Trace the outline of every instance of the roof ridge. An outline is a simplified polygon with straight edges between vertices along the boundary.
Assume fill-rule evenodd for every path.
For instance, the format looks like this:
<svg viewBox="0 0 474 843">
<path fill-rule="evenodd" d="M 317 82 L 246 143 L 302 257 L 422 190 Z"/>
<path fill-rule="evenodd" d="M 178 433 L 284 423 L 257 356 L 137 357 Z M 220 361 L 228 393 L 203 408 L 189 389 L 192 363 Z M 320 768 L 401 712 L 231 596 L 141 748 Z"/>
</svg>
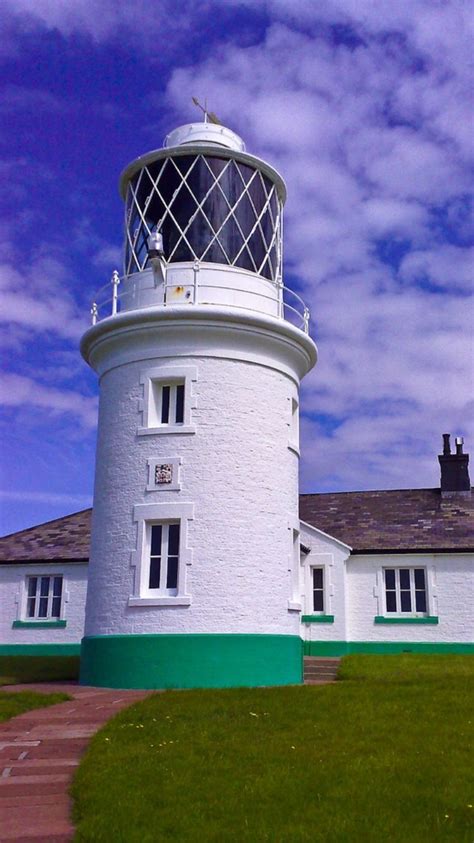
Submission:
<svg viewBox="0 0 474 843">
<path fill-rule="evenodd" d="M 362 494 L 408 492 L 421 491 L 440 492 L 439 487 L 418 487 L 416 488 L 383 489 L 356 490 L 334 491 L 308 492 L 309 493 L 300 493 L 298 497 L 306 497 L 318 495 L 318 496 L 331 495 Z"/>
<path fill-rule="evenodd" d="M 87 507 L 87 508 L 53 519 L 13 532 L 9 534 L 6 534 L 0 537 L 0 541 L 4 539 L 10 538 L 13 536 L 17 536 L 20 534 L 29 532 L 48 525 L 53 524 L 56 522 L 64 521 L 66 519 L 87 512 L 92 512 L 92 507 Z"/>
</svg>

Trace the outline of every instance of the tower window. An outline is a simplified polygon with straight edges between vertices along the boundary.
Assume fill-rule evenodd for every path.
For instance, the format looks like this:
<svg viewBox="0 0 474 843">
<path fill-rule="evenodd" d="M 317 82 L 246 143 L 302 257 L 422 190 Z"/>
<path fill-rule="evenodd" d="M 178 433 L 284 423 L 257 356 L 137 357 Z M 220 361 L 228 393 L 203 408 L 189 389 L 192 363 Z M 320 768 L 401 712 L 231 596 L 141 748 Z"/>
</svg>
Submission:
<svg viewBox="0 0 474 843">
<path fill-rule="evenodd" d="M 26 612 L 26 619 L 31 620 L 59 619 L 61 615 L 63 587 L 63 576 L 28 576 L 27 581 Z"/>
<path fill-rule="evenodd" d="M 149 578 L 149 589 L 172 596 L 177 594 L 178 584 L 179 551 L 180 537 L 180 523 L 153 524 L 150 529 L 150 555 Z"/>
<path fill-rule="evenodd" d="M 197 367 L 167 366 L 143 371 L 140 376 L 140 382 L 143 386 L 143 398 L 140 399 L 139 408 L 142 414 L 142 425 L 138 429 L 138 435 L 180 433 L 195 433 L 195 428 L 192 422 L 192 412 L 196 405 L 195 388 L 195 382 L 197 378 Z"/>
<path fill-rule="evenodd" d="M 175 424 L 183 424 L 184 420 L 184 409 L 185 387 L 184 383 L 164 384 L 156 384 L 158 394 L 156 397 L 160 406 L 160 420 L 162 425 Z"/>
<path fill-rule="evenodd" d="M 180 503 L 176 501 L 151 504 L 139 504 L 134 507 L 134 520 L 138 522 L 136 550 L 132 551 L 131 563 L 135 570 L 133 590 L 127 605 L 136 607 L 145 606 L 189 606 L 192 598 L 186 593 L 187 567 L 192 564 L 192 551 L 189 545 L 189 523 L 194 517 L 194 503 Z"/>
</svg>

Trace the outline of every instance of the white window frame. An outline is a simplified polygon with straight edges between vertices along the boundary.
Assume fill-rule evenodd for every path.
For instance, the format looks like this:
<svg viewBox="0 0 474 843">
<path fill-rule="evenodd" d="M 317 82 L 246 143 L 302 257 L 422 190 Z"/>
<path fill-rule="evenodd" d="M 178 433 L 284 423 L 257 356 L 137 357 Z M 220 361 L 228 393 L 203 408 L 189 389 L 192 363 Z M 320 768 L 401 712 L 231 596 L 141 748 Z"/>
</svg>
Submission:
<svg viewBox="0 0 474 843">
<path fill-rule="evenodd" d="M 51 622 L 64 620 L 64 613 L 66 598 L 66 583 L 63 573 L 55 572 L 46 572 L 42 571 L 37 573 L 33 571 L 26 574 L 24 578 L 23 585 L 21 620 L 33 623 Z M 44 578 L 49 578 L 49 586 L 47 598 L 48 602 L 47 610 L 47 614 L 43 616 L 39 616 L 39 611 L 41 596 L 41 580 Z M 54 594 L 54 578 L 61 577 L 62 583 L 59 615 L 52 615 L 52 606 Z M 32 578 L 37 578 L 35 601 L 35 611 L 34 616 L 28 616 L 29 591 L 29 583 Z"/>
<path fill-rule="evenodd" d="M 428 570 L 426 565 L 417 564 L 407 565 L 399 564 L 395 565 L 385 564 L 382 569 L 382 594 L 383 616 L 389 618 L 407 618 L 426 617 L 430 615 L 430 594 Z M 402 611 L 401 606 L 400 570 L 408 570 L 410 575 L 410 587 L 411 611 Z M 426 611 L 417 611 L 416 607 L 415 570 L 424 570 L 425 592 L 425 597 Z M 386 570 L 391 570 L 395 571 L 395 581 L 396 611 L 388 611 L 387 606 L 387 592 L 385 574 Z"/>
<path fill-rule="evenodd" d="M 329 613 L 326 611 L 327 605 L 326 572 L 325 565 L 310 565 L 310 572 L 311 594 L 310 600 L 311 604 L 311 614 L 316 615 L 324 615 Z M 322 573 L 322 588 L 317 590 L 322 592 L 323 608 L 321 609 L 314 609 L 314 571 L 319 569 Z"/>
<path fill-rule="evenodd" d="M 288 553 L 288 569 L 290 581 L 290 595 L 287 606 L 288 610 L 302 612 L 300 576 L 301 560 L 300 543 L 300 524 L 299 519 L 290 516 L 288 519 L 289 548 Z"/>
<path fill-rule="evenodd" d="M 155 458 L 147 460 L 148 472 L 148 482 L 146 488 L 147 491 L 179 491 L 181 488 L 181 471 L 182 457 L 171 457 L 169 458 Z M 172 479 L 171 483 L 155 483 L 156 469 L 162 465 L 172 465 Z"/>
<path fill-rule="evenodd" d="M 329 552 L 318 552 L 317 548 L 312 548 L 310 552 L 305 558 L 304 562 L 305 568 L 305 614 L 310 615 L 333 615 L 332 611 L 334 592 L 332 573 L 334 562 L 334 555 Z M 323 612 L 314 610 L 313 585 L 313 568 L 323 569 Z"/>
<path fill-rule="evenodd" d="M 141 435 L 180 433 L 195 433 L 195 426 L 192 422 L 192 412 L 197 406 L 196 397 L 193 385 L 197 380 L 197 366 L 164 366 L 163 367 L 143 370 L 140 375 L 140 383 L 143 387 L 143 398 L 139 400 L 139 411 L 142 415 L 142 423 L 136 432 Z M 179 384 L 184 386 L 184 403 L 183 422 L 175 422 L 161 423 L 161 410 L 162 390 L 163 386 L 171 386 L 170 405 L 170 419 L 173 415 L 173 409 L 176 405 L 176 388 Z"/>
<path fill-rule="evenodd" d="M 162 504 L 140 504 L 134 507 L 134 519 L 137 523 L 137 545 L 131 556 L 131 564 L 135 571 L 133 592 L 128 601 L 129 606 L 186 606 L 191 604 L 191 597 L 186 590 L 186 579 L 187 567 L 192 565 L 192 551 L 188 546 L 188 524 L 194 517 L 194 503 L 164 503 Z M 151 526 L 156 525 L 168 525 L 172 523 L 180 523 L 180 539 L 177 588 L 173 594 L 167 593 L 167 589 L 150 589 L 149 584 L 151 544 Z"/>
<path fill-rule="evenodd" d="M 288 434 L 288 448 L 300 456 L 299 437 L 299 403 L 297 391 L 295 394 L 288 399 L 289 403 L 289 420 L 288 425 L 289 429 Z"/>
</svg>

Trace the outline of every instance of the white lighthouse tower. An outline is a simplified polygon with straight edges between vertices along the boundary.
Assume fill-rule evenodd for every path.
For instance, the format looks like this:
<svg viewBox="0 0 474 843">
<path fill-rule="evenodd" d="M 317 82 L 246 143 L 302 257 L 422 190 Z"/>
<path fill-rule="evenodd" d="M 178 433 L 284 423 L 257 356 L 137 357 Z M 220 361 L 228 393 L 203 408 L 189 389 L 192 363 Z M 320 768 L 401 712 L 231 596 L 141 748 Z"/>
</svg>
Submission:
<svg viewBox="0 0 474 843">
<path fill-rule="evenodd" d="M 85 632 L 81 657 L 81 681 L 86 684 L 128 688 L 172 688 L 277 685 L 302 682 L 302 646 L 300 631 L 298 483 L 298 424 L 300 380 L 316 362 L 316 348 L 308 334 L 309 314 L 300 298 L 283 286 L 281 238 L 285 186 L 277 171 L 246 151 L 242 140 L 226 127 L 206 122 L 183 126 L 168 134 L 163 148 L 140 157 L 124 170 L 120 188 L 126 203 L 124 276 L 114 273 L 109 303 L 98 300 L 93 306 L 93 325 L 82 338 L 82 354 L 99 375 L 100 389 L 98 443 Z"/>
</svg>

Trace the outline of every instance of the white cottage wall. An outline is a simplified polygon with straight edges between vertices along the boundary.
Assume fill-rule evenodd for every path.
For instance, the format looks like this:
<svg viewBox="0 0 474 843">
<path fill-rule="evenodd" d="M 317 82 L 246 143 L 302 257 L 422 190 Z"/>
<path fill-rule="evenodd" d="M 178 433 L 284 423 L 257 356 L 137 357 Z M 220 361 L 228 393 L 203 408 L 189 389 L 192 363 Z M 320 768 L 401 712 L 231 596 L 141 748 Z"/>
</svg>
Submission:
<svg viewBox="0 0 474 843">
<path fill-rule="evenodd" d="M 55 563 L 27 564 L 8 564 L 0 565 L 0 645 L 22 645 L 79 644 L 83 635 L 87 581 L 87 564 L 67 562 L 59 564 Z M 63 604 L 62 619 L 66 621 L 66 626 L 61 628 L 42 627 L 39 623 L 36 627 L 12 628 L 13 621 L 28 621 L 24 613 L 24 593 L 27 576 L 56 575 L 63 575 Z"/>
<path fill-rule="evenodd" d="M 301 633 L 305 641 L 345 641 L 347 637 L 346 620 L 346 561 L 350 552 L 349 548 L 307 524 L 301 521 L 300 534 L 301 543 L 311 549 L 309 554 L 301 553 L 301 597 L 303 609 L 302 613 L 303 617 L 313 615 L 312 598 L 311 568 L 315 566 L 324 568 L 326 615 L 334 615 L 333 623 L 318 622 L 307 623 L 302 620 Z"/>
<path fill-rule="evenodd" d="M 439 553 L 435 554 L 409 554 L 361 555 L 351 556 L 347 563 L 347 593 L 348 641 L 387 642 L 469 643 L 474 641 L 474 627 L 472 611 L 474 603 L 474 554 L 459 554 Z M 386 567 L 423 567 L 426 571 L 430 614 L 438 618 L 438 624 L 409 623 L 403 624 L 388 623 L 376 624 L 374 618 L 383 614 L 383 583 L 382 570 Z"/>
</svg>

